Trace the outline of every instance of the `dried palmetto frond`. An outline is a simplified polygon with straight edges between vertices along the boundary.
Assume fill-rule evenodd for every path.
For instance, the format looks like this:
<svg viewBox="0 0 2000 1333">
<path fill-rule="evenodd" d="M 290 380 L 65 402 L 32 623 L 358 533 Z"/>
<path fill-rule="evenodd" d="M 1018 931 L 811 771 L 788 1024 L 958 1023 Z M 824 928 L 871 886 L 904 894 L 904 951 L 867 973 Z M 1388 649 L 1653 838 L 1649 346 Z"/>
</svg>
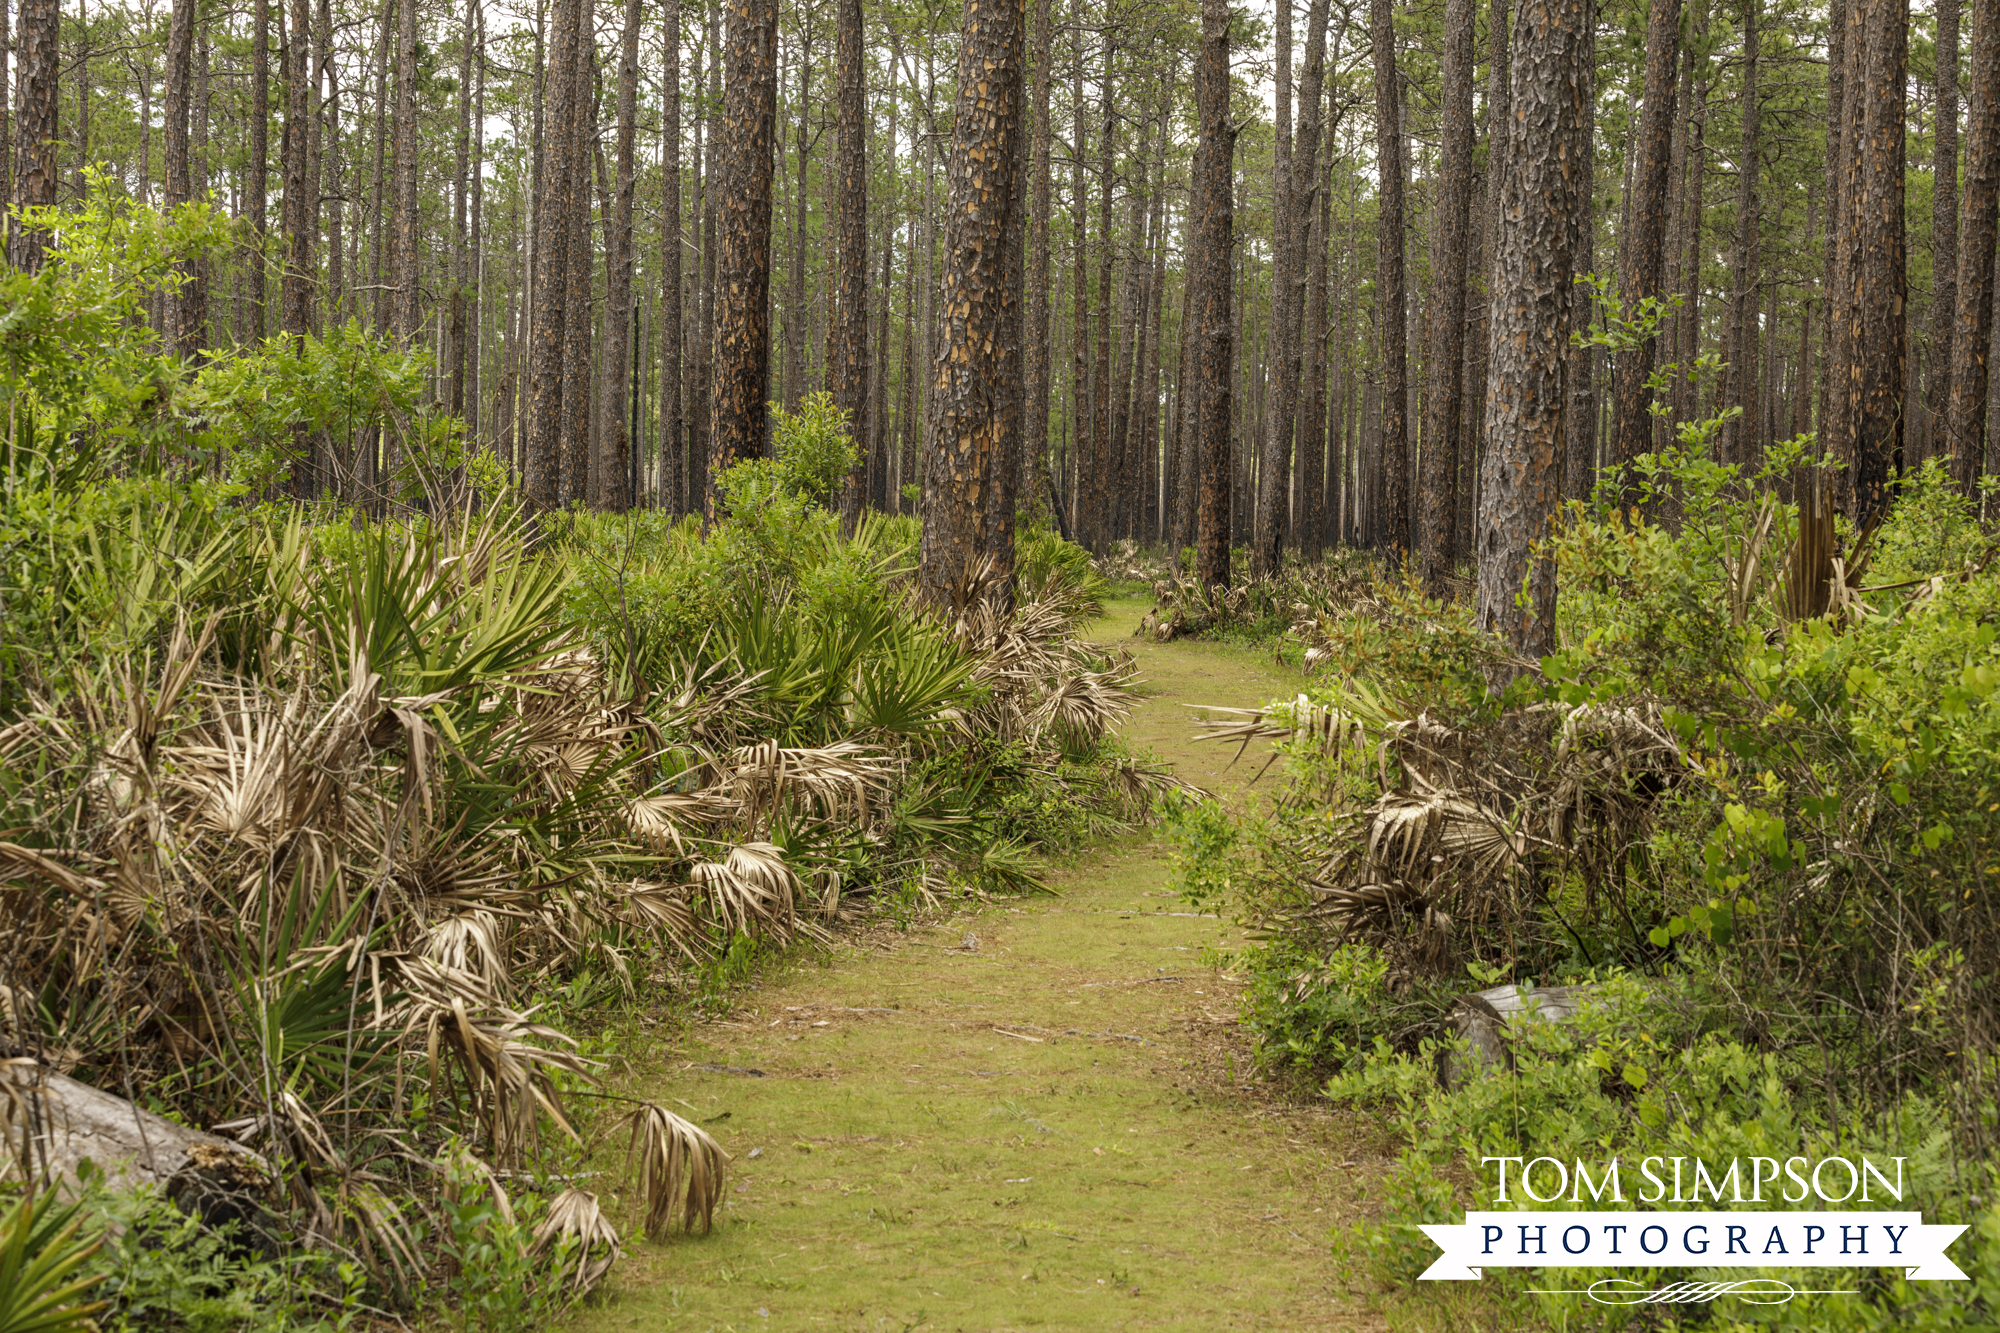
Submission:
<svg viewBox="0 0 2000 1333">
<path fill-rule="evenodd" d="M 736 817 L 743 809 L 740 801 L 711 789 L 689 792 L 668 792 L 634 799 L 624 806 L 625 819 L 635 838 L 654 852 L 669 855 L 684 856 L 688 850 L 683 831 L 687 829 L 690 837 L 696 829 L 704 830 Z"/>
<path fill-rule="evenodd" d="M 430 926 L 425 932 L 419 947 L 422 954 L 446 968 L 479 976 L 495 995 L 505 996 L 511 979 L 501 923 L 490 911 L 476 910 L 448 916 Z"/>
<path fill-rule="evenodd" d="M 733 931 L 746 931 L 758 926 L 770 927 L 782 934 L 790 929 L 794 920 L 797 879 L 785 862 L 782 849 L 771 843 L 753 842 L 732 847 L 723 861 L 697 864 L 689 869 L 694 886 L 701 891 L 716 918 Z"/>
<path fill-rule="evenodd" d="M 699 929 L 699 916 L 689 897 L 688 886 L 645 883 L 634 883 L 612 893 L 615 914 L 628 924 L 661 934 L 691 962 L 696 961 L 700 955 L 696 940 Z"/>
<path fill-rule="evenodd" d="M 1128 666 L 1120 664 L 1104 671 L 1077 670 L 1063 679 L 1051 689 L 1031 716 L 1038 728 L 1052 730 L 1080 741 L 1093 743 L 1131 712 L 1132 700 L 1129 688 L 1133 674 Z"/>
<path fill-rule="evenodd" d="M 552 1200 L 548 1213 L 534 1231 L 531 1252 L 541 1258 L 553 1253 L 564 1239 L 577 1243 L 573 1260 L 561 1278 L 575 1296 L 585 1294 L 596 1286 L 609 1272 L 623 1252 L 617 1230 L 604 1215 L 595 1194 L 571 1187 Z"/>
<path fill-rule="evenodd" d="M 647 1203 L 645 1230 L 648 1236 L 657 1240 L 672 1230 L 676 1208 L 680 1211 L 682 1230 L 708 1232 L 722 1196 L 727 1155 L 704 1129 L 651 1102 L 641 1104 L 630 1117 L 632 1137 L 628 1158 L 638 1164 L 642 1189 Z"/>
</svg>

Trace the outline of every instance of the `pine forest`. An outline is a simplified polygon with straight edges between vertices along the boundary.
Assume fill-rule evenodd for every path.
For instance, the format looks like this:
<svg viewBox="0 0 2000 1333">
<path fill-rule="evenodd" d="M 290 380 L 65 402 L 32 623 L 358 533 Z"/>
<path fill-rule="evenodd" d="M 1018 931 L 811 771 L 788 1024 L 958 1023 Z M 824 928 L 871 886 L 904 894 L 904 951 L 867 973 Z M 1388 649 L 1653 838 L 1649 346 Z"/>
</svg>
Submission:
<svg viewBox="0 0 2000 1333">
<path fill-rule="evenodd" d="M 2000 1317 L 2000 528 L 2000 0 L 380 0 L 0 0 L 0 1333 L 426 1327 L 1743 1328 L 1970 1330 Z M 1953 1248 L 1938 1266 L 1824 1267 L 1797 1255 L 1426 1272 L 1467 1210 L 1920 1209 Z M 1764 1162 L 1846 1163 L 1855 1189 L 1765 1198 Z M 1671 1199 L 1583 1197 L 1604 1166 L 1634 1190 L 1640 1161 L 1674 1163 Z M 1543 1162 L 1577 1191 L 1533 1192 Z"/>
</svg>

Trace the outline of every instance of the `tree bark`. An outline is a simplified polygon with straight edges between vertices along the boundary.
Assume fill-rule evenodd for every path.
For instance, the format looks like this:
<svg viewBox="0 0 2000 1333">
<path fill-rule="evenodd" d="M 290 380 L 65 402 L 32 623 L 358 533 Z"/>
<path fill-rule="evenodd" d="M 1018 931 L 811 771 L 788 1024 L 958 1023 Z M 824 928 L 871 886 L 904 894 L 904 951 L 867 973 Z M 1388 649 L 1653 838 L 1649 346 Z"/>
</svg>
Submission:
<svg viewBox="0 0 2000 1333">
<path fill-rule="evenodd" d="M 783 399 L 787 411 L 797 411 L 806 381 L 807 300 L 806 275 L 809 163 L 814 138 L 810 125 L 813 38 L 812 7 L 801 9 L 798 39 L 797 169 L 794 181 L 795 203 L 792 210 L 792 241 L 783 352 Z"/>
<path fill-rule="evenodd" d="M 1089 504 L 1090 450 L 1088 440 L 1092 398 L 1089 351 L 1087 240 L 1088 204 L 1085 179 L 1087 127 L 1083 89 L 1083 12 L 1081 0 L 1072 0 L 1072 108 L 1070 213 L 1072 222 L 1072 328 L 1071 431 L 1067 452 L 1072 523 L 1071 539 L 1087 546 L 1096 541 Z"/>
<path fill-rule="evenodd" d="M 716 263 L 708 514 L 716 513 L 715 474 L 741 460 L 765 457 L 769 452 L 766 400 L 769 382 L 769 287 L 776 76 L 775 47 L 777 16 L 775 0 L 738 0 L 729 7 L 725 53 L 728 76 L 717 140 L 719 179 L 716 195 Z"/>
<path fill-rule="evenodd" d="M 395 203 L 394 236 L 396 251 L 395 274 L 397 310 L 394 329 L 398 340 L 408 347 L 420 332 L 422 318 L 419 258 L 417 184 L 418 179 L 416 86 L 418 75 L 416 0 L 400 0 L 399 11 L 395 124 Z M 296 107 L 304 91 L 303 86 L 290 95 Z"/>
<path fill-rule="evenodd" d="M 1741 409 L 1741 414 L 1725 428 L 1725 462 L 1735 463 L 1746 477 L 1755 470 L 1761 442 L 1757 392 L 1757 353 L 1759 345 L 1757 274 L 1758 243 L 1757 178 L 1759 169 L 1758 0 L 1745 0 L 1741 117 L 1742 145 L 1738 163 L 1738 188 L 1732 309 L 1730 317 L 1735 354 L 1729 370 L 1730 404 Z"/>
<path fill-rule="evenodd" d="M 598 92 L 595 79 L 594 0 L 582 0 L 575 60 L 575 96 L 564 132 L 572 186 L 566 201 L 566 267 L 561 280 L 568 314 L 563 332 L 563 422 L 560 433 L 558 499 L 565 506 L 591 501 L 593 407 L 598 384 L 593 365 L 594 326 L 592 321 L 594 252 L 590 237 L 593 151 L 596 135 Z"/>
<path fill-rule="evenodd" d="M 941 336 L 932 371 L 931 409 L 924 449 L 924 518 L 918 579 L 926 597 L 940 607 L 964 606 L 967 596 L 983 596 L 1006 608 L 1008 593 L 1004 580 L 987 578 L 985 564 L 1006 544 L 987 492 L 1005 481 L 999 473 L 1011 463 L 1005 448 L 1018 431 L 1019 385 L 1007 383 L 1009 324 L 1018 330 L 1019 288 L 1007 283 L 1009 232 L 1015 229 L 1025 47 L 1021 0 L 987 0 L 967 7 L 959 46 L 956 103 L 949 162 L 938 332 Z"/>
<path fill-rule="evenodd" d="M 1199 507 L 1195 545 L 1197 582 L 1204 590 L 1230 584 L 1231 436 L 1233 353 L 1233 153 L 1236 131 L 1229 118 L 1229 11 L 1227 0 L 1202 0 L 1201 45 L 1195 80 L 1200 133 L 1191 183 L 1194 230 L 1188 265 L 1195 292 L 1191 317 L 1195 322 L 1192 360 L 1195 380 L 1192 416 L 1195 455 L 1199 461 Z"/>
<path fill-rule="evenodd" d="M 1628 314 L 1642 301 L 1659 297 L 1663 264 L 1664 214 L 1674 117 L 1680 0 L 1651 0 L 1644 92 L 1632 162 L 1632 184 L 1629 196 L 1630 224 L 1621 246 L 1620 298 Z M 1616 357 L 1613 394 L 1613 434 L 1607 462 L 1623 465 L 1652 449 L 1653 424 L 1646 385 L 1657 359 L 1657 338 L 1650 338 Z"/>
<path fill-rule="evenodd" d="M 561 448 L 564 384 L 563 366 L 567 315 L 566 288 L 568 268 L 570 193 L 578 187 L 570 160 L 568 126 L 577 96 L 577 52 L 583 0 L 555 0 L 547 63 L 543 182 L 535 206 L 534 267 L 528 426 L 523 473 L 525 497 L 531 508 L 545 511 L 561 505 Z"/>
<path fill-rule="evenodd" d="M 835 405 L 848 413 L 851 437 L 861 445 L 842 492 L 842 516 L 851 530 L 865 503 L 869 402 L 867 207 L 867 128 L 861 0 L 836 0 L 836 142 L 838 262 L 833 317 L 829 324 L 828 374 Z"/>
<path fill-rule="evenodd" d="M 1958 232 L 1958 261 L 1947 433 L 1953 478 L 1964 495 L 1972 495 L 1984 461 L 1986 445 L 1989 356 L 1992 333 L 1996 230 L 1996 202 L 2000 202 L 2000 0 L 1972 0 L 1964 185 Z"/>
<path fill-rule="evenodd" d="M 164 151 L 165 203 L 169 210 L 188 203 L 193 197 L 189 145 L 194 27 L 196 22 L 195 0 L 174 0 L 166 52 Z M 192 273 L 182 265 L 182 284 L 171 296 L 168 342 L 174 352 L 183 359 L 191 358 L 199 345 L 192 321 Z"/>
<path fill-rule="evenodd" d="M 1382 377 L 1381 428 L 1381 540 L 1393 563 L 1399 565 L 1408 553 L 1410 537 L 1410 491 L 1408 425 L 1407 309 L 1404 256 L 1404 182 L 1403 143 L 1392 6 L 1390 0 L 1371 0 L 1371 28 L 1377 120 L 1378 210 L 1377 233 L 1377 311 Z"/>
<path fill-rule="evenodd" d="M 1589 347 L 1572 347 L 1569 359 L 1570 416 L 1566 423 L 1563 459 L 1562 499 L 1581 502 L 1588 499 L 1595 482 L 1598 406 L 1596 376 L 1597 350 Z M 1580 223 L 1575 269 L 1578 274 L 1594 272 L 1595 242 L 1595 105 L 1597 0 L 1587 0 L 1584 66 L 1587 88 L 1580 132 L 1581 154 L 1579 183 Z M 1591 301 L 1578 291 L 1572 302 L 1572 331 L 1580 334 L 1588 330 L 1593 314 Z"/>
<path fill-rule="evenodd" d="M 1512 100 L 1514 131 L 1502 196 L 1502 226 L 1493 298 L 1489 381 L 1485 415 L 1487 441 L 1476 530 L 1479 587 L 1478 624 L 1523 657 L 1540 657 L 1554 651 L 1556 585 L 1552 560 L 1532 558 L 1531 546 L 1545 532 L 1559 492 L 1575 253 L 1581 229 L 1578 160 L 1591 76 L 1587 61 L 1590 0 L 1522 0 L 1513 51 Z"/>
<path fill-rule="evenodd" d="M 1293 27 L 1292 0 L 1278 0 L 1275 6 L 1273 148 L 1271 175 L 1272 283 L 1271 375 L 1267 382 L 1270 404 L 1261 438 L 1253 506 L 1252 575 L 1266 578 L 1280 567 L 1286 489 L 1289 481 L 1297 387 L 1296 323 L 1289 315 L 1297 255 L 1291 242 L 1293 215 Z"/>
<path fill-rule="evenodd" d="M 1329 509 L 1326 499 L 1336 468 L 1327 461 L 1328 435 L 1327 352 L 1330 319 L 1329 259 L 1332 219 L 1332 170 L 1336 157 L 1328 134 L 1320 143 L 1316 208 L 1308 239 L 1309 258 L 1308 297 L 1303 326 L 1307 340 L 1303 363 L 1304 386 L 1299 443 L 1303 464 L 1299 472 L 1300 491 L 1298 544 L 1301 560 L 1310 565 L 1322 559 Z"/>
<path fill-rule="evenodd" d="M 598 505 L 616 512 L 630 508 L 631 449 L 635 446 L 629 432 L 632 357 L 636 310 L 633 298 L 634 245 L 633 230 L 639 31 L 642 20 L 641 0 L 626 0 L 619 64 L 616 158 L 611 226 L 614 247 L 607 255 L 607 290 L 605 326 L 605 374 L 607 409 L 598 473 Z"/>
<path fill-rule="evenodd" d="M 1027 302 L 1024 359 L 1027 399 L 1024 427 L 1025 446 L 1022 491 L 1027 508 L 1033 513 L 1047 509 L 1051 501 L 1047 460 L 1053 350 L 1050 339 L 1051 271 L 1050 242 L 1051 183 L 1051 101 L 1052 19 L 1050 0 L 1037 0 L 1033 44 L 1033 116 Z"/>
<path fill-rule="evenodd" d="M 1456 558 L 1452 503 L 1457 471 L 1466 319 L 1467 235 L 1470 217 L 1473 139 L 1472 114 L 1475 45 L 1473 0 L 1446 0 L 1440 71 L 1442 140 L 1437 190 L 1430 311 L 1429 383 L 1422 430 L 1419 517 L 1420 568 L 1424 582 L 1434 595 L 1442 595 Z"/>
<path fill-rule="evenodd" d="M 1934 0 L 1936 28 L 1935 81 L 1936 105 L 1933 147 L 1932 256 L 1933 287 L 1927 406 L 1931 454 L 1941 453 L 1945 433 L 1941 429 L 1948 412 L 1956 314 L 1959 108 L 1960 0 Z"/>
<path fill-rule="evenodd" d="M 1092 550 L 1102 553 L 1111 539 L 1108 493 L 1113 467 L 1111 452 L 1111 375 L 1113 287 L 1116 254 L 1113 232 L 1113 198 L 1116 120 L 1114 100 L 1116 46 L 1114 38 L 1107 32 L 1104 50 L 1104 68 L 1102 90 L 1103 127 L 1098 146 L 1100 195 L 1098 304 L 1095 343 L 1095 374 L 1091 408 L 1091 472 L 1088 531 Z"/>
<path fill-rule="evenodd" d="M 453 246 L 451 258 L 447 367 L 449 378 L 448 408 L 452 415 L 464 419 L 466 408 L 467 361 L 467 317 L 466 300 L 469 272 L 467 251 L 470 192 L 471 87 L 478 0 L 467 0 L 461 42 L 453 188 Z"/>
<path fill-rule="evenodd" d="M 51 206 L 57 201 L 57 89 L 59 66 L 58 36 L 60 12 L 57 0 L 21 0 L 19 11 L 19 40 L 14 56 L 19 95 L 14 158 L 13 203 L 17 208 Z M 18 216 L 7 220 L 7 259 L 16 270 L 32 274 L 41 268 L 48 237 L 46 230 L 23 225 Z"/>
<path fill-rule="evenodd" d="M 1847 400 L 1847 419 L 1835 445 L 1850 480 L 1854 523 L 1864 527 L 1887 510 L 1890 478 L 1901 465 L 1907 361 L 1907 337 L 1904 211 L 1905 106 L 1908 0 L 1849 0 L 1848 59 L 1851 78 L 1845 93 L 1857 104 L 1856 150 L 1850 160 L 1846 226 L 1851 235 L 1845 364 L 1841 368 Z"/>
<path fill-rule="evenodd" d="M 268 283 L 266 274 L 269 96 L 269 0 L 254 0 L 252 15 L 251 107 L 249 121 L 249 161 L 246 171 L 246 207 L 252 232 L 250 260 L 252 295 L 250 311 L 252 340 L 260 342 L 267 336 L 266 301 Z"/>
<path fill-rule="evenodd" d="M 662 117 L 662 208 L 660 285 L 662 306 L 659 341 L 661 370 L 659 470 L 656 502 L 669 514 L 680 514 L 687 509 L 684 482 L 686 440 L 682 397 L 684 300 L 681 256 L 682 236 L 680 51 L 682 19 L 680 0 L 663 0 L 663 25 L 661 95 Z"/>
</svg>

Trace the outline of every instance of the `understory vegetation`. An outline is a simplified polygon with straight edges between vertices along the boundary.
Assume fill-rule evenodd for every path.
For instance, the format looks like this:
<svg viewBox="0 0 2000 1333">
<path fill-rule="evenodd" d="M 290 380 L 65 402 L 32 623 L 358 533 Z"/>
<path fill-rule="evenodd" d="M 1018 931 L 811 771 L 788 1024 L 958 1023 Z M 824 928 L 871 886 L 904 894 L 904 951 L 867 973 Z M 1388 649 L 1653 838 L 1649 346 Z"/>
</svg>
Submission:
<svg viewBox="0 0 2000 1333">
<path fill-rule="evenodd" d="M 1622 1158 L 1908 1157 L 1905 1207 L 1972 1227 L 1951 1252 L 1972 1282 L 1906 1282 L 1893 1272 L 1815 1270 L 1813 1286 L 1842 1290 L 1774 1305 L 1592 1311 L 1607 1326 L 1767 1324 L 1789 1328 L 1985 1328 L 2000 1310 L 1996 988 L 2000 968 L 2000 570 L 1976 508 L 1933 463 L 1902 481 L 1892 513 L 1873 531 L 1827 533 L 1841 559 L 1815 572 L 1796 503 L 1821 480 L 1799 446 L 1775 450 L 1759 476 L 1712 463 L 1699 427 L 1563 514 L 1542 548 L 1560 572 L 1560 647 L 1541 663 L 1516 662 L 1473 625 L 1470 606 L 1361 566 L 1294 569 L 1228 593 L 1232 607 L 1163 581 L 1155 631 L 1208 616 L 1205 632 L 1258 640 L 1305 668 L 1296 697 L 1210 721 L 1213 739 L 1283 768 L 1281 792 L 1239 818 L 1208 802 L 1183 802 L 1172 819 L 1179 890 L 1252 926 L 1253 940 L 1235 961 L 1252 979 L 1245 1013 L 1269 1075 L 1383 1118 L 1400 1147 L 1383 1219 L 1345 1242 L 1387 1286 L 1406 1291 L 1437 1250 L 1413 1225 L 1496 1205 L 1490 1157 Z M 1460 995 L 1505 984 L 1584 987 L 1576 1017 L 1512 1028 L 1505 1067 L 1473 1058 L 1456 1022 Z M 1489 1269 L 1481 1288 L 1519 1320 L 1575 1318 L 1532 1286 L 1584 1287 L 1614 1270 L 1564 1270 L 1560 1285 Z M 1830 572 L 1831 594 L 1815 608 L 1801 594 Z M 1621 480 L 1645 502 L 1619 508 Z"/>
<path fill-rule="evenodd" d="M 600 1078 L 633 1016 L 718 1003 L 764 959 L 872 918 L 903 922 L 950 897 L 1040 891 L 1042 859 L 1144 815 L 1173 780 L 1110 736 L 1130 701 L 1131 664 L 1078 638 L 1102 588 L 1082 551 L 1039 529 L 1021 535 L 1011 611 L 970 585 L 943 611 L 914 596 L 915 520 L 868 516 L 847 532 L 826 503 L 853 460 L 843 418 L 822 395 L 776 417 L 777 455 L 726 472 L 727 515 L 710 524 L 652 513 L 520 515 L 489 458 L 459 452 L 456 419 L 416 400 L 423 359 L 350 329 L 270 378 L 256 351 L 187 370 L 159 350 L 139 314 L 205 216 L 105 209 L 65 219 L 62 246 L 38 274 L 0 273 L 7 471 L 0 507 L 0 1222 L 0 1330 L 350 1327 L 430 1308 L 467 1329 L 532 1329 L 612 1267 L 625 1227 L 656 1237 L 710 1226 L 730 1156 L 723 1141 L 665 1106 L 616 1096 Z M 394 433 L 407 502 L 386 514 L 273 501 L 278 439 L 333 431 Z M 77 1084 L 216 1135 L 172 1181 L 140 1183 L 69 1148 L 60 1101 Z"/>
</svg>

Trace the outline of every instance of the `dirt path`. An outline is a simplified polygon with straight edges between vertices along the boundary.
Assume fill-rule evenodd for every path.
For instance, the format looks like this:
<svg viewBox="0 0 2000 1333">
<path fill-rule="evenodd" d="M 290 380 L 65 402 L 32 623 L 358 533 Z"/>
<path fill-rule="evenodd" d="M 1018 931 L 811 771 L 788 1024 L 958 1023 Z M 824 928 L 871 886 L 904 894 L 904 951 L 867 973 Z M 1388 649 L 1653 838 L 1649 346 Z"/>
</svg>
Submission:
<svg viewBox="0 0 2000 1333">
<path fill-rule="evenodd" d="M 1060 898 L 991 905 L 930 929 L 840 946 L 828 959 L 778 969 L 728 1021 L 704 1025 L 660 1068 L 635 1079 L 652 1096 L 693 1110 L 734 1154 L 727 1205 L 713 1236 L 632 1246 L 609 1299 L 577 1320 L 583 1330 L 1369 1329 L 1379 1322 L 1336 1273 L 1328 1238 L 1355 1217 L 1360 1180 L 1379 1166 L 1355 1146 L 1364 1137 L 1326 1111 L 1279 1106 L 1240 1083 L 1247 1064 L 1232 979 L 1204 962 L 1204 950 L 1235 948 L 1238 934 L 1217 919 L 1195 916 L 1167 890 L 1163 845 L 1141 833 L 1059 872 Z M 1134 645 L 1151 693 L 1125 731 L 1210 790 L 1228 790 L 1256 772 L 1215 747 L 1190 745 L 1189 703 L 1252 705 L 1291 691 L 1297 678 L 1246 652 L 1208 644 Z M 1114 602 L 1097 635 L 1128 636 L 1145 605 Z"/>
</svg>

